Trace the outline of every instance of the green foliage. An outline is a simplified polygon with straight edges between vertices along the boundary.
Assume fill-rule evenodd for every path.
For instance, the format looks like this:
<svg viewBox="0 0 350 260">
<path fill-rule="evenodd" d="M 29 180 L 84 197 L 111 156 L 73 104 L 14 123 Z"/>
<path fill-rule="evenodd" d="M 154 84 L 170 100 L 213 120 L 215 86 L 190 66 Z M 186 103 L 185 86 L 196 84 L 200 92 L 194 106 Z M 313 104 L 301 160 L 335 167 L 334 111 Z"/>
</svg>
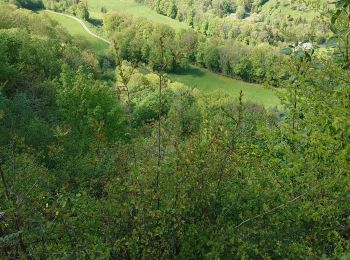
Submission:
<svg viewBox="0 0 350 260">
<path fill-rule="evenodd" d="M 18 90 L 23 91 L 30 91 L 35 80 L 37 83 L 46 79 L 51 79 L 56 75 L 58 75 L 60 65 L 57 59 L 61 54 L 61 50 L 57 43 L 50 40 L 33 39 L 25 31 L 14 29 L 2 29 L 0 32 L 2 58 L 0 67 L 4 67 L 4 73 L 1 77 L 0 81 L 6 84 L 4 90 L 6 94 L 16 93 Z M 37 71 L 38 73 L 34 76 L 32 71 Z"/>
<path fill-rule="evenodd" d="M 219 58 L 220 60 L 219 52 L 220 51 L 216 48 L 217 44 L 216 42 L 210 42 L 208 43 L 204 43 L 207 44 L 202 47 L 203 46 L 199 46 L 199 51 L 198 56 L 200 57 L 198 60 L 203 63 L 204 66 L 215 72 L 221 72 L 220 69 Z M 202 58 L 203 60 L 200 59 Z"/>
<path fill-rule="evenodd" d="M 164 59 L 166 64 L 165 70 L 168 72 L 180 72 L 187 69 L 191 62 L 197 64 L 214 72 L 221 73 L 228 76 L 251 82 L 263 83 L 274 71 L 274 61 L 278 59 L 282 58 L 273 47 L 263 44 L 253 47 L 231 40 L 222 41 L 218 39 L 207 39 L 202 37 L 197 33 L 191 30 L 175 31 L 168 27 L 160 25 L 156 26 L 143 19 L 127 16 L 123 14 L 110 14 L 105 17 L 104 23 L 106 30 L 115 40 L 118 55 L 121 59 L 128 60 L 132 62 L 143 62 L 150 66 L 153 70 L 156 69 L 160 61 L 159 39 L 163 38 L 165 46 L 165 55 Z"/>
<path fill-rule="evenodd" d="M 227 39 L 239 39 L 250 40 L 254 39 L 254 44 L 266 42 L 272 44 L 278 44 L 286 41 L 291 42 L 308 40 L 317 38 L 316 42 L 321 42 L 325 35 L 329 35 L 329 30 L 326 26 L 325 21 L 319 18 L 317 13 L 312 6 L 307 5 L 302 1 L 276 0 L 243 0 L 215 0 L 211 2 L 201 0 L 197 1 L 193 1 L 177 0 L 173 1 L 161 0 L 150 0 L 143 2 L 155 10 L 160 14 L 173 18 L 175 12 L 168 12 L 169 8 L 176 6 L 176 19 L 182 22 L 185 22 L 194 29 L 207 35 Z M 322 0 L 317 3 L 318 10 L 322 9 L 327 2 Z"/>
<path fill-rule="evenodd" d="M 80 2 L 77 6 L 76 8 L 76 12 L 77 16 L 83 19 L 84 20 L 89 20 L 89 14 L 87 2 Z"/>
<path fill-rule="evenodd" d="M 349 36 L 350 37 L 348 32 L 350 28 L 350 18 L 349 14 L 350 8 L 350 2 L 347 0 L 339 0 L 335 2 L 335 11 L 332 15 L 331 20 L 331 24 L 330 28 L 333 34 L 333 36 L 328 40 L 327 45 L 332 48 L 336 48 L 339 50 L 334 54 L 340 57 L 340 63 L 343 63 L 343 68 L 349 68 L 350 66 Z"/>
<path fill-rule="evenodd" d="M 171 27 L 176 30 L 186 29 L 190 28 L 187 25 L 171 18 L 158 13 L 156 11 L 149 8 L 146 5 L 142 4 L 143 0 L 136 0 L 138 1 L 131 0 L 123 1 L 105 0 L 102 2 L 98 0 L 88 0 L 89 9 L 91 18 L 96 19 L 103 19 L 104 15 L 100 12 L 102 7 L 106 7 L 108 11 L 116 11 L 119 13 L 124 13 L 128 15 L 144 18 L 153 23 L 167 25 Z M 171 14 L 170 11 L 174 14 L 176 8 L 167 3 L 167 9 L 164 9 L 166 13 Z"/>
<path fill-rule="evenodd" d="M 41 9 L 45 6 L 44 5 L 42 1 L 43 0 L 15 0 L 15 4 L 20 7 L 29 9 L 34 10 Z"/>
<path fill-rule="evenodd" d="M 178 132 L 177 135 L 186 137 L 190 135 L 194 134 L 200 131 L 201 127 L 202 119 L 202 112 L 199 107 L 196 97 L 192 94 L 193 90 L 189 89 L 181 89 L 175 93 L 174 101 L 169 112 L 169 123 L 174 130 L 175 128 Z"/>
<path fill-rule="evenodd" d="M 70 9 L 76 9 L 77 5 L 78 5 L 83 2 L 79 0 L 59 0 L 61 1 L 53 0 L 43 0 L 43 1 L 45 8 L 63 12 L 63 11 L 67 11 Z"/>
<path fill-rule="evenodd" d="M 190 32 L 176 32 L 169 27 L 153 26 L 131 17 L 108 14 L 106 21 L 111 34 L 130 36 L 115 43 L 116 83 L 110 84 L 102 80 L 102 66 L 91 53 L 82 49 L 55 24 L 50 22 L 42 15 L 20 11 L 8 6 L 1 9 L 0 36 L 0 258 L 55 259 L 105 258 L 110 259 L 145 259 L 249 258 L 253 259 L 346 258 L 350 251 L 349 227 L 350 161 L 350 87 L 350 72 L 330 56 L 322 56 L 309 44 L 296 44 L 282 50 L 283 56 L 274 52 L 266 45 L 251 48 L 240 44 L 213 39 L 208 40 Z M 164 71 L 187 65 L 191 61 L 200 61 L 203 65 L 253 81 L 266 78 L 282 89 L 279 93 L 283 107 L 267 110 L 262 106 L 248 101 L 248 88 L 238 92 L 237 98 L 219 93 L 206 94 L 169 80 Z M 223 11 L 231 8 L 231 1 L 216 1 Z M 248 12 L 252 7 L 250 1 L 243 1 Z M 183 42 L 188 43 L 178 52 Z M 42 35 L 38 28 L 44 28 Z"/>
<path fill-rule="evenodd" d="M 187 67 L 189 62 L 189 56 L 183 49 L 190 47 L 181 44 L 182 41 L 192 41 L 191 45 L 195 44 L 192 40 L 184 37 L 193 37 L 190 32 L 188 32 L 189 36 L 184 33 L 179 33 L 177 41 L 174 41 L 175 35 L 175 31 L 170 27 L 162 25 L 154 25 L 146 20 L 128 16 L 124 14 L 110 14 L 105 17 L 104 22 L 106 30 L 109 34 L 113 36 L 118 57 L 124 60 L 128 60 L 132 62 L 143 62 L 148 64 L 153 69 L 158 69 L 156 68 L 160 63 L 160 59 L 164 59 L 166 71 L 177 71 Z M 164 42 L 165 46 L 165 57 L 160 57 L 159 45 L 159 41 L 161 38 Z"/>
<path fill-rule="evenodd" d="M 123 125 L 122 112 L 117 103 L 116 102 L 116 98 L 111 88 L 101 83 L 95 82 L 92 75 L 86 73 L 81 67 L 76 72 L 65 70 L 62 72 L 61 77 L 62 87 L 58 89 L 57 98 L 57 105 L 64 125 L 69 128 L 70 133 L 78 140 L 85 140 L 92 136 L 97 132 L 102 135 L 109 141 L 114 140 L 122 135 L 123 131 Z"/>
</svg>

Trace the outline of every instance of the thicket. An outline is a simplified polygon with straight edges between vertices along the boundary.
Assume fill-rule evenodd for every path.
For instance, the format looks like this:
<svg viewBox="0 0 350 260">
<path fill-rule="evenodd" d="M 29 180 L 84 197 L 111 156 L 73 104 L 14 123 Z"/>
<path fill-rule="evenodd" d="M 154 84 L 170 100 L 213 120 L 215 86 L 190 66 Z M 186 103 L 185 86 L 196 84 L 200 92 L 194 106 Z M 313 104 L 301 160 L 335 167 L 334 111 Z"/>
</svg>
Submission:
<svg viewBox="0 0 350 260">
<path fill-rule="evenodd" d="M 177 31 L 167 26 L 154 24 L 143 18 L 138 18 L 122 13 L 109 13 L 104 18 L 104 27 L 110 38 L 114 39 L 118 46 L 118 54 L 123 59 L 133 62 L 142 62 L 154 68 L 155 64 L 152 60 L 154 56 L 159 56 L 157 47 L 154 43 L 154 39 L 159 37 L 159 31 L 165 31 L 169 40 L 165 44 L 165 59 L 167 63 L 167 72 L 181 72 L 193 64 L 206 68 L 214 72 L 223 74 L 227 76 L 242 79 L 246 81 L 261 83 L 265 81 L 273 82 L 276 72 L 276 66 L 278 60 L 284 59 L 277 49 L 266 44 L 260 44 L 256 46 L 251 46 L 232 40 L 225 40 L 218 38 L 210 37 L 206 37 L 190 29 L 186 30 Z"/>
<path fill-rule="evenodd" d="M 108 84 L 102 80 L 98 67 L 91 66 L 92 57 L 86 60 L 80 47 L 54 23 L 43 16 L 1 4 L 0 9 L 0 172 L 0 258 L 163 258 L 320 258 L 347 258 L 350 251 L 350 209 L 349 205 L 350 183 L 350 76 L 343 59 L 335 61 L 331 58 L 318 59 L 312 50 L 295 47 L 283 50 L 288 56 L 275 62 L 289 73 L 289 77 L 276 77 L 276 84 L 287 89 L 281 93 L 283 111 L 267 111 L 262 107 L 245 101 L 244 90 L 238 98 L 215 93 L 208 95 L 168 81 L 165 72 L 174 63 L 168 63 L 175 37 L 168 28 L 144 29 L 151 47 L 147 57 L 153 72 L 138 71 L 138 62 L 126 61 L 119 42 L 115 43 L 116 84 Z"/>
<path fill-rule="evenodd" d="M 271 45 L 279 45 L 286 42 L 305 41 L 311 41 L 323 44 L 330 32 L 325 20 L 316 15 L 305 3 L 305 1 L 273 0 L 217 0 L 209 1 L 199 0 L 195 1 L 177 0 L 170 1 L 166 0 L 138 0 L 135 2 L 144 3 L 161 14 L 186 23 L 197 31 L 203 33 L 204 35 L 236 40 L 253 45 L 261 43 L 267 43 Z M 328 3 L 323 0 L 319 2 L 319 9 Z M 269 2 L 270 7 L 263 10 L 263 6 Z"/>
<path fill-rule="evenodd" d="M 60 12 L 67 12 L 72 14 L 80 18 L 85 20 L 89 20 L 90 16 L 89 14 L 88 5 L 86 0 L 2 0 L 2 2 L 13 4 L 19 7 L 28 9 L 32 10 L 49 9 Z"/>
</svg>

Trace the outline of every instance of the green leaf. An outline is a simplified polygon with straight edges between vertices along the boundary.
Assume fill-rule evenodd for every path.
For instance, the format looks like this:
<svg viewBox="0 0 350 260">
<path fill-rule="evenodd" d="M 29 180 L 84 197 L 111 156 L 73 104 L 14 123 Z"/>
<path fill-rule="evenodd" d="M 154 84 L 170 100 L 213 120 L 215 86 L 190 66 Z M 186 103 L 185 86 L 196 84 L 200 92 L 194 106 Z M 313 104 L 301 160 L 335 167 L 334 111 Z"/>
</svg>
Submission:
<svg viewBox="0 0 350 260">
<path fill-rule="evenodd" d="M 322 69 L 324 67 L 322 63 L 318 62 L 315 64 L 315 68 L 318 69 Z"/>
<path fill-rule="evenodd" d="M 301 50 L 299 50 L 295 53 L 295 57 L 298 58 L 300 58 L 304 56 L 305 55 L 305 51 Z"/>
<path fill-rule="evenodd" d="M 336 26 L 332 24 L 330 27 L 330 29 L 334 34 L 338 34 L 339 33 L 336 27 L 334 27 Z"/>
<path fill-rule="evenodd" d="M 290 48 L 285 48 L 280 51 L 282 54 L 288 55 L 292 54 L 293 50 Z"/>
<path fill-rule="evenodd" d="M 328 39 L 326 43 L 326 47 L 329 48 L 336 48 L 338 46 L 338 42 L 336 37 L 332 37 Z"/>
<path fill-rule="evenodd" d="M 0 237 L 0 245 L 4 246 L 5 245 L 9 245 L 13 240 L 17 239 L 17 238 L 22 231 L 18 231 L 18 232 L 7 235 L 3 237 Z"/>
<path fill-rule="evenodd" d="M 312 58 L 310 54 L 307 52 L 305 52 L 305 55 L 308 62 L 311 62 Z"/>
<path fill-rule="evenodd" d="M 332 24 L 335 24 L 336 21 L 339 17 L 342 12 L 342 10 L 337 10 L 337 12 L 332 16 L 331 21 Z"/>
</svg>

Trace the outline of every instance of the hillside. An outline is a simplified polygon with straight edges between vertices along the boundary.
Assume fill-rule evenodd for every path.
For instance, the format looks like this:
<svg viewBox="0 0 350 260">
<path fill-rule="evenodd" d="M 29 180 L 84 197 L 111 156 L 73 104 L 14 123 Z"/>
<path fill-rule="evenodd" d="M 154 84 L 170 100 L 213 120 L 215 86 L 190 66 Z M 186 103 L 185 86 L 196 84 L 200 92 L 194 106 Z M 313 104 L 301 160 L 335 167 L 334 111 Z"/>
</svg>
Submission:
<svg viewBox="0 0 350 260">
<path fill-rule="evenodd" d="M 73 20 L 69 17 L 60 15 L 59 13 L 46 12 L 46 16 L 47 15 L 54 20 L 61 24 L 63 28 L 64 28 L 68 31 L 70 35 L 77 37 L 78 39 L 82 39 L 87 41 L 88 45 L 94 52 L 98 54 L 102 54 L 106 52 L 106 51 L 109 47 L 109 44 L 103 41 L 88 33 L 83 27 L 78 25 L 77 21 Z"/>
<path fill-rule="evenodd" d="M 208 92 L 217 91 L 221 91 L 235 96 L 239 95 L 240 90 L 244 90 L 245 96 L 247 100 L 262 104 L 266 107 L 272 107 L 279 105 L 279 101 L 273 91 L 265 89 L 261 86 L 247 83 L 229 78 L 216 75 L 209 71 L 194 68 L 179 74 L 171 74 L 170 78 L 176 81 L 183 83 L 188 86 L 197 88 Z M 69 33 L 75 36 L 82 37 L 88 41 L 97 54 L 101 53 L 105 53 L 108 48 L 108 45 L 90 34 L 82 27 L 76 24 L 77 22 L 68 17 L 63 16 L 58 14 L 48 13 L 48 15 L 68 29 Z"/>
<path fill-rule="evenodd" d="M 166 0 L 156 1 L 142 1 L 135 1 L 140 2 L 148 6 L 152 9 L 163 15 L 185 23 L 192 27 L 196 30 L 210 36 L 218 36 L 226 38 L 237 38 L 241 41 L 254 42 L 267 42 L 275 45 L 281 42 L 298 40 L 302 41 L 307 40 L 314 40 L 320 43 L 324 43 L 326 34 L 329 35 L 329 30 L 324 21 L 320 17 L 320 11 L 327 6 L 327 1 L 322 1 L 317 3 L 317 7 L 305 4 L 305 1 L 276 0 L 259 1 L 247 0 L 249 1 L 226 0 L 188 2 L 188 1 L 177 0 L 170 2 Z M 254 35 L 250 34 L 254 31 Z"/>
<path fill-rule="evenodd" d="M 0 259 L 346 259 L 350 257 L 350 48 L 349 35 L 350 29 L 349 0 L 339 0 L 319 14 L 293 1 L 276 1 L 206 0 L 190 1 L 184 0 L 106 1 L 102 7 L 77 0 L 0 0 Z M 318 7 L 319 0 L 304 0 Z M 317 43 L 327 41 L 320 50 Z M 328 27 L 331 31 L 319 38 Z M 263 14 L 269 17 L 256 21 Z"/>
<path fill-rule="evenodd" d="M 185 24 L 164 16 L 157 14 L 157 12 L 137 3 L 132 0 L 88 0 L 88 4 L 90 13 L 92 18 L 99 19 L 103 18 L 103 13 L 101 13 L 101 9 L 105 8 L 107 12 L 111 12 L 115 11 L 129 13 L 127 14 L 143 17 L 148 19 L 154 22 L 159 23 L 167 24 L 175 29 L 185 29 L 189 27 Z"/>
<path fill-rule="evenodd" d="M 265 88 L 260 85 L 247 83 L 242 81 L 232 79 L 224 76 L 218 75 L 209 71 L 198 68 L 191 68 L 186 71 L 180 74 L 171 74 L 170 78 L 176 81 L 183 83 L 188 86 L 193 87 L 206 92 L 221 92 L 229 94 L 234 97 L 238 97 L 241 90 L 244 92 L 244 97 L 247 101 L 251 101 L 255 103 L 264 105 L 267 108 L 272 108 L 276 106 L 280 105 L 280 101 L 277 96 L 274 90 Z"/>
</svg>

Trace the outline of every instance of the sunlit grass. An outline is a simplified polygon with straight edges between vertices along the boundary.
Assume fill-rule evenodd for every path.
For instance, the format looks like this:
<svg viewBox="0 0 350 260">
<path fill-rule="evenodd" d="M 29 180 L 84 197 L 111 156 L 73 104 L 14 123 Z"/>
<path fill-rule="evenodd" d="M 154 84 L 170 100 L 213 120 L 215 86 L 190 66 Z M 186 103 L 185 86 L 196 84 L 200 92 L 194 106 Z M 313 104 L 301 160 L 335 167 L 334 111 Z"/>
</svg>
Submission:
<svg viewBox="0 0 350 260">
<path fill-rule="evenodd" d="M 146 18 L 154 22 L 168 25 L 175 29 L 185 29 L 189 27 L 186 24 L 157 13 L 153 10 L 146 6 L 136 3 L 132 0 L 88 0 L 88 6 L 91 17 L 95 19 L 100 19 L 104 16 L 100 9 L 105 6 L 108 12 L 113 11 L 122 11 L 129 14 Z"/>
<path fill-rule="evenodd" d="M 105 52 L 109 47 L 109 45 L 86 32 L 84 28 L 76 21 L 68 17 L 53 13 L 45 12 L 48 16 L 62 25 L 68 32 L 70 34 L 75 37 L 85 39 L 90 46 L 90 48 L 98 54 L 101 54 Z"/>
<path fill-rule="evenodd" d="M 280 103 L 279 99 L 276 95 L 273 90 L 269 89 L 257 84 L 253 84 L 219 75 L 206 70 L 201 69 L 194 67 L 192 67 L 184 73 L 180 74 L 171 74 L 170 76 L 172 80 L 180 82 L 186 85 L 191 87 L 195 87 L 199 89 L 207 92 L 218 91 L 222 91 L 227 93 L 233 96 L 238 96 L 241 90 L 243 91 L 245 100 L 249 100 L 263 105 L 266 107 L 271 107 L 278 106 Z"/>
</svg>

